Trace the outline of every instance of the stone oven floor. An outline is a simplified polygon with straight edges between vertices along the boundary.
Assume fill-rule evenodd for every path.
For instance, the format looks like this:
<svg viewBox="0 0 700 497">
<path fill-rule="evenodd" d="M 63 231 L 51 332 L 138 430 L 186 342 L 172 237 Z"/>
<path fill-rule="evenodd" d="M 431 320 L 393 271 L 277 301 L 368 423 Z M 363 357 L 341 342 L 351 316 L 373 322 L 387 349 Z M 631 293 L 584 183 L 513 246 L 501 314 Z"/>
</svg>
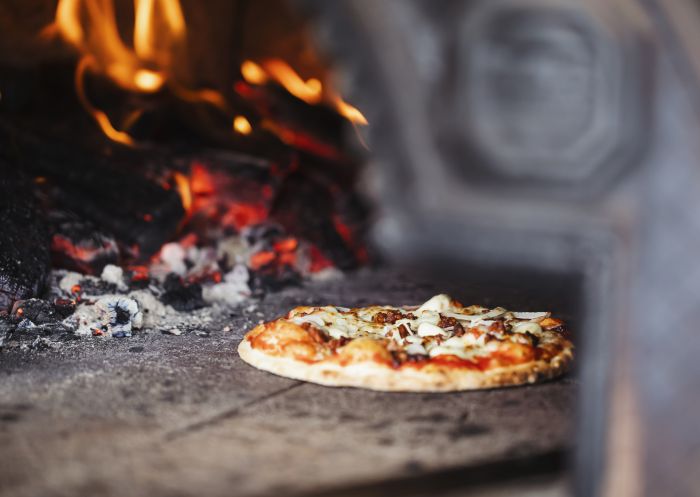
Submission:
<svg viewBox="0 0 700 497">
<path fill-rule="evenodd" d="M 295 287 L 233 309 L 215 308 L 201 330 L 176 336 L 150 332 L 123 339 L 84 338 L 41 351 L 16 348 L 0 352 L 0 496 L 55 496 L 354 495 L 566 495 L 565 453 L 571 446 L 572 413 L 577 381 L 570 377 L 536 386 L 451 394 L 382 393 L 344 388 L 328 388 L 274 376 L 247 366 L 234 351 L 244 332 L 260 320 L 276 317 L 295 305 L 330 303 L 349 306 L 373 303 L 415 304 L 446 288 L 387 270 L 360 272 L 341 280 Z M 550 299 L 550 309 L 567 312 L 566 290 L 552 286 L 533 294 L 526 286 L 481 281 L 459 286 L 454 295 L 475 303 L 515 305 L 526 311 Z"/>
</svg>

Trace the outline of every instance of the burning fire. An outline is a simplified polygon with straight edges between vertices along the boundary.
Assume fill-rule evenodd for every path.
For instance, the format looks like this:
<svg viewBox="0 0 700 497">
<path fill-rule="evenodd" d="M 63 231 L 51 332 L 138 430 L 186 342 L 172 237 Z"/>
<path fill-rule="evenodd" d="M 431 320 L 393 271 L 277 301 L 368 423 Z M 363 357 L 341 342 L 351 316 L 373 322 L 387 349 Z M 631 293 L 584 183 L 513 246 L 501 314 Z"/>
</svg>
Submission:
<svg viewBox="0 0 700 497">
<path fill-rule="evenodd" d="M 278 84 L 290 94 L 309 105 L 325 105 L 356 126 L 368 124 L 364 115 L 335 92 L 323 77 L 303 77 L 284 60 L 273 58 L 259 61 L 245 60 L 240 67 L 242 79 L 230 88 L 231 95 L 207 88 L 195 88 L 187 84 L 188 75 L 186 54 L 187 26 L 179 0 L 133 0 L 133 37 L 126 39 L 117 17 L 114 0 L 58 0 L 54 23 L 44 30 L 44 35 L 58 35 L 77 50 L 80 56 L 75 73 L 75 86 L 80 102 L 111 140 L 129 146 L 136 145 L 129 129 L 148 111 L 144 101 L 165 95 L 177 97 L 178 102 L 202 102 L 220 111 L 230 125 L 229 131 L 241 138 L 265 132 L 276 136 L 296 151 L 300 150 L 330 160 L 335 160 L 342 155 L 337 146 L 292 121 L 288 122 L 268 109 L 275 109 L 274 105 L 266 105 L 265 97 L 274 94 L 297 106 L 297 102 L 265 85 Z M 164 189 L 177 189 L 186 215 L 179 225 L 180 247 L 187 249 L 186 240 L 205 246 L 215 240 L 277 222 L 273 215 L 274 196 L 273 183 L 258 185 L 254 180 L 208 164 L 193 162 L 188 170 L 182 169 L 162 180 Z M 252 247 L 247 264 L 255 271 L 285 267 L 297 268 L 302 272 L 314 272 L 334 266 L 319 241 L 311 242 L 304 237 L 296 238 L 292 227 L 270 236 L 269 243 Z M 89 97 L 87 83 L 90 76 L 106 79 L 135 98 L 129 98 L 127 111 L 121 113 L 120 119 L 97 106 Z M 94 257 L 92 253 L 56 238 L 54 250 L 88 262 Z M 333 226 L 350 250 L 355 250 L 351 230 L 339 221 Z M 149 279 L 149 266 L 129 266 L 134 279 Z M 139 245 L 130 246 L 128 260 L 142 262 Z M 290 165 L 287 172 L 271 171 L 275 181 L 281 181 L 285 174 L 293 172 L 299 165 Z M 143 214 L 143 220 L 153 222 L 152 214 Z M 242 99 L 246 101 L 239 109 L 232 106 Z M 212 272 L 213 278 L 221 281 L 221 273 Z M 254 94 L 263 95 L 259 106 Z M 238 91 L 238 85 L 246 88 L 250 93 Z"/>
<path fill-rule="evenodd" d="M 104 110 L 98 109 L 89 99 L 85 86 L 87 73 L 106 77 L 126 91 L 143 94 L 154 94 L 167 86 L 179 98 L 185 101 L 205 102 L 226 113 L 230 112 L 228 98 L 215 90 L 190 88 L 180 80 L 187 70 L 184 66 L 187 62 L 185 55 L 187 27 L 179 0 L 134 0 L 133 38 L 130 43 L 125 42 L 120 32 L 113 0 L 59 0 L 54 22 L 43 31 L 43 36 L 58 35 L 82 54 L 76 70 L 75 81 L 77 93 L 82 104 L 109 138 L 125 145 L 134 145 L 134 139 L 128 132 L 129 127 L 142 115 L 142 110 L 133 111 L 119 127 Z M 326 103 L 354 125 L 368 125 L 367 120 L 359 110 L 345 101 L 318 78 L 303 79 L 291 66 L 281 59 L 270 59 L 257 63 L 246 59 L 241 66 L 242 77 L 250 84 L 261 85 L 274 80 L 296 97 L 312 105 Z M 233 132 L 246 136 L 254 131 L 247 117 L 231 115 Z"/>
<path fill-rule="evenodd" d="M 112 0 L 59 0 L 55 23 L 52 28 L 81 52 L 84 60 L 89 61 L 91 70 L 105 75 L 126 90 L 149 93 L 158 91 L 168 78 L 175 63 L 175 56 L 182 48 L 186 34 L 184 17 L 178 0 L 135 0 L 133 48 L 126 45 L 120 36 Z"/>
<path fill-rule="evenodd" d="M 184 17 L 178 0 L 135 0 L 133 47 L 126 45 L 120 35 L 112 0 L 59 0 L 54 23 L 44 30 L 44 35 L 57 34 L 80 51 L 81 57 L 76 70 L 76 88 L 81 102 L 94 118 L 106 135 L 113 140 L 128 145 L 133 145 L 133 139 L 124 131 L 117 130 L 105 112 L 94 107 L 87 96 L 84 85 L 85 74 L 89 72 L 106 76 L 120 87 L 131 92 L 152 93 L 159 91 L 173 75 L 178 53 L 183 50 L 186 32 Z"/>
<path fill-rule="evenodd" d="M 241 73 L 246 82 L 255 85 L 261 85 L 273 80 L 285 88 L 288 92 L 307 103 L 314 105 L 325 101 L 336 109 L 338 113 L 355 125 L 367 125 L 368 121 L 362 113 L 355 107 L 344 101 L 340 96 L 324 85 L 316 78 L 311 78 L 305 81 L 294 69 L 281 59 L 269 59 L 259 64 L 249 60 L 244 61 L 241 66 Z"/>
</svg>

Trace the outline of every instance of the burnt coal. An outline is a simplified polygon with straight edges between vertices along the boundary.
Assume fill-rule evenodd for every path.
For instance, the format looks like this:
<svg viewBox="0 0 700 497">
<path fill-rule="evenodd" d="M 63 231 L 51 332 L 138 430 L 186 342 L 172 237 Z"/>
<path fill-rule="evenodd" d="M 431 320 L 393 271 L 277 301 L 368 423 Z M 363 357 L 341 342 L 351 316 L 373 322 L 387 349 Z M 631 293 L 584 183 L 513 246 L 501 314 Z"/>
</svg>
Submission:
<svg viewBox="0 0 700 497">
<path fill-rule="evenodd" d="M 168 142 L 167 148 L 157 140 L 140 142 L 134 149 L 110 142 L 98 132 L 46 119 L 42 113 L 14 120 L 0 114 L 0 159 L 24 170 L 40 200 L 48 222 L 53 267 L 98 276 L 111 265 L 124 271 L 124 285 L 105 277 L 86 280 L 83 287 L 59 296 L 75 299 L 146 289 L 178 311 L 189 311 L 216 302 L 229 303 L 295 284 L 325 269 L 352 269 L 359 265 L 353 222 L 341 224 L 346 209 L 337 200 L 357 194 L 351 189 L 358 169 L 343 154 L 325 153 L 339 145 L 336 133 L 320 133 L 309 123 L 338 122 L 338 116 L 321 107 L 308 109 L 300 103 L 297 111 L 290 107 L 290 115 L 313 113 L 317 118 L 306 120 L 308 130 L 299 124 L 299 135 L 309 134 L 318 139 L 298 143 L 330 145 L 313 150 L 282 143 L 263 133 L 246 148 L 207 148 L 194 144 Z M 169 245 L 179 245 L 180 259 L 160 251 Z M 164 280 L 169 271 L 181 278 Z M 21 294 L 12 300 L 28 298 Z"/>
<path fill-rule="evenodd" d="M 254 86 L 239 82 L 235 87 L 237 93 L 254 108 L 261 120 L 265 119 L 275 123 L 277 128 L 284 131 L 288 136 L 286 141 L 299 151 L 309 155 L 338 162 L 344 161 L 343 131 L 346 123 L 340 115 L 329 107 L 322 105 L 309 105 L 299 99 L 294 97 L 277 85 Z"/>
<path fill-rule="evenodd" d="M 274 292 L 279 291 L 286 287 L 293 286 L 299 286 L 302 282 L 302 277 L 295 269 L 285 265 L 274 265 L 264 266 L 255 271 L 251 271 L 249 283 L 253 296 L 260 298 L 269 292 Z"/>
<path fill-rule="evenodd" d="M 73 314 L 76 308 L 76 304 L 75 300 L 63 298 L 56 298 L 53 304 L 55 312 L 57 313 L 64 319 Z"/>
<path fill-rule="evenodd" d="M 75 304 L 72 300 L 58 299 L 54 302 L 38 298 L 33 298 L 28 300 L 16 301 L 6 321 L 5 338 L 17 341 L 33 343 L 37 338 L 53 336 L 65 336 L 71 334 L 72 330 L 61 322 L 75 311 Z M 2 334 L 2 326 L 0 326 L 0 334 Z"/>
<path fill-rule="evenodd" d="M 29 298 L 37 295 L 43 287 L 50 267 L 48 230 L 39 213 L 30 188 L 26 183 L 4 163 L 0 162 L 0 215 L 0 310 L 8 310 L 14 301 Z"/>
<path fill-rule="evenodd" d="M 43 299 L 35 298 L 16 302 L 13 307 L 11 314 L 12 318 L 17 322 L 27 319 L 36 325 L 51 323 L 55 323 L 64 319 L 63 309 L 59 310 L 55 305 Z"/>
<path fill-rule="evenodd" d="M 256 246 L 262 244 L 268 245 L 267 248 L 271 248 L 272 242 L 277 239 L 283 238 L 286 234 L 283 228 L 279 225 L 275 223 L 261 223 L 257 225 L 249 227 L 245 232 L 245 236 L 246 240 L 250 246 Z"/>
<path fill-rule="evenodd" d="M 307 175 L 296 173 L 288 177 L 277 197 L 270 217 L 280 223 L 288 233 L 310 241 L 337 267 L 344 270 L 355 269 L 358 265 L 358 260 L 355 253 L 338 231 L 333 216 L 335 209 L 333 198 L 326 187 Z"/>
<path fill-rule="evenodd" d="M 178 275 L 170 273 L 166 278 L 163 284 L 164 291 L 160 298 L 161 302 L 172 307 L 176 310 L 182 312 L 191 311 L 206 306 L 202 294 L 202 286 L 198 283 L 194 283 L 186 284 Z"/>
<path fill-rule="evenodd" d="M 8 317 L 0 316 L 0 351 L 4 347 L 6 340 L 9 340 L 13 331 L 15 330 L 15 324 L 11 323 Z"/>
<path fill-rule="evenodd" d="M 112 149 L 96 149 L 95 145 L 66 133 L 54 133 L 47 129 L 39 130 L 0 120 L 0 159 L 4 158 L 10 164 L 22 164 L 26 172 L 40 178 L 45 201 L 51 207 L 73 212 L 82 220 L 91 222 L 103 232 L 114 237 L 123 249 L 134 256 L 146 257 L 157 251 L 163 243 L 175 234 L 184 215 L 181 199 L 172 184 L 162 183 L 153 171 L 147 174 L 147 165 L 153 163 L 152 170 L 158 169 L 160 162 L 168 158 L 160 154 L 153 158 L 147 150 L 132 151 L 119 146 Z"/>
</svg>

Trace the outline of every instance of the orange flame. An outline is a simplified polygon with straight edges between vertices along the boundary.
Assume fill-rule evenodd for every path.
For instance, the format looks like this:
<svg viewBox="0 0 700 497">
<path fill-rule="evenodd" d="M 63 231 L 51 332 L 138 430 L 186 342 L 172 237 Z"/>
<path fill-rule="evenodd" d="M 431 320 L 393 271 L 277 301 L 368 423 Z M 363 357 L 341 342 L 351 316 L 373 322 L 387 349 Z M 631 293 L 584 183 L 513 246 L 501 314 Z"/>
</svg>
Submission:
<svg viewBox="0 0 700 497">
<path fill-rule="evenodd" d="M 346 102 L 339 95 L 334 95 L 330 98 L 338 113 L 354 124 L 363 125 L 367 125 L 369 124 L 365 116 L 355 107 Z"/>
<path fill-rule="evenodd" d="M 238 133 L 245 135 L 249 135 L 252 131 L 252 127 L 249 121 L 243 116 L 239 115 L 234 118 L 233 125 L 233 129 Z"/>
<path fill-rule="evenodd" d="M 269 80 L 267 74 L 264 69 L 254 62 L 249 60 L 247 60 L 242 63 L 241 68 L 241 72 L 243 76 L 246 81 L 252 84 L 260 85 L 265 83 Z"/>
<path fill-rule="evenodd" d="M 120 36 L 112 0 L 59 0 L 56 12 L 55 27 L 63 39 L 75 46 L 85 56 L 91 56 L 94 60 L 94 71 L 107 75 L 124 89 L 140 92 L 154 92 L 161 88 L 174 64 L 174 55 L 185 41 L 185 23 L 181 8 L 178 0 L 135 0 L 134 31 L 133 49 L 127 46 Z"/>
<path fill-rule="evenodd" d="M 322 85 L 318 79 L 314 78 L 305 81 L 285 62 L 279 59 L 272 59 L 264 63 L 266 72 L 270 75 L 270 77 L 281 84 L 285 89 L 298 98 L 310 104 L 316 104 L 321 101 Z"/>
<path fill-rule="evenodd" d="M 335 108 L 338 113 L 355 125 L 367 125 L 368 121 L 360 110 L 345 101 L 337 94 L 323 85 L 319 79 L 311 78 L 305 81 L 296 71 L 285 62 L 280 59 L 269 59 L 259 64 L 250 60 L 244 61 L 241 66 L 241 73 L 246 82 L 255 85 L 262 85 L 272 79 L 285 88 L 289 93 L 310 104 L 317 104 L 324 100 Z"/>
<path fill-rule="evenodd" d="M 107 76 L 119 86 L 129 91 L 147 93 L 159 91 L 170 77 L 175 63 L 175 56 L 184 45 L 186 32 L 184 17 L 178 0 L 134 0 L 134 24 L 133 49 L 126 45 L 120 36 L 114 6 L 112 0 L 59 0 L 54 23 L 44 30 L 44 34 L 57 33 L 83 54 L 76 70 L 76 88 L 81 102 L 110 139 L 128 145 L 133 145 L 133 139 L 125 132 L 116 129 L 105 112 L 95 108 L 88 99 L 83 83 L 86 72 Z"/>
<path fill-rule="evenodd" d="M 180 0 L 134 0 L 133 40 L 124 40 L 120 32 L 113 0 L 58 0 L 54 22 L 43 31 L 43 35 L 58 35 L 78 50 L 81 57 L 76 69 L 75 86 L 81 103 L 109 138 L 125 145 L 134 146 L 134 140 L 128 131 L 142 114 L 141 110 L 132 111 L 118 124 L 103 110 L 97 108 L 90 100 L 86 91 L 85 78 L 87 74 L 95 74 L 108 78 L 120 87 L 130 92 L 149 94 L 157 92 L 166 86 L 180 99 L 190 102 L 203 102 L 216 107 L 231 117 L 233 132 L 246 136 L 254 131 L 249 121 L 243 116 L 236 116 L 224 95 L 212 89 L 195 89 L 187 87 L 182 80 L 187 29 Z M 354 125 L 368 125 L 365 116 L 355 107 L 345 101 L 318 78 L 303 79 L 289 64 L 280 59 L 270 59 L 257 63 L 246 59 L 241 66 L 241 73 L 249 84 L 262 85 L 271 80 L 277 82 L 293 95 L 312 105 L 325 102 Z"/>
<path fill-rule="evenodd" d="M 183 207 L 187 215 L 191 213 L 193 201 L 191 188 L 189 179 L 183 174 L 178 172 L 174 172 L 174 178 L 178 192 L 181 198 Z"/>
</svg>

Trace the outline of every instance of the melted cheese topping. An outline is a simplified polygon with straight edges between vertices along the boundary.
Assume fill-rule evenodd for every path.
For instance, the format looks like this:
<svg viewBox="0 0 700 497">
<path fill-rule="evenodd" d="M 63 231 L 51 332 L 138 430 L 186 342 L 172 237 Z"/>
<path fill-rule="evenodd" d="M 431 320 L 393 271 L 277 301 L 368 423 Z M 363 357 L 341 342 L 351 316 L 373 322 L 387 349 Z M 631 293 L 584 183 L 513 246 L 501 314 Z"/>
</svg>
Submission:
<svg viewBox="0 0 700 497">
<path fill-rule="evenodd" d="M 489 356 L 500 350 L 506 350 L 514 344 L 526 345 L 534 348 L 541 344 L 553 342 L 559 338 L 561 321 L 551 318 L 549 312 L 512 312 L 500 307 L 490 309 L 479 306 L 464 307 L 446 295 L 442 294 L 433 297 L 418 307 L 401 307 L 377 306 L 353 309 L 332 306 L 297 308 L 289 313 L 287 320 L 298 325 L 310 324 L 321 330 L 334 339 L 368 337 L 389 342 L 387 348 L 392 351 L 402 351 L 411 356 L 454 356 L 467 360 Z M 540 325 L 544 322 L 548 324 L 544 327 Z"/>
</svg>

